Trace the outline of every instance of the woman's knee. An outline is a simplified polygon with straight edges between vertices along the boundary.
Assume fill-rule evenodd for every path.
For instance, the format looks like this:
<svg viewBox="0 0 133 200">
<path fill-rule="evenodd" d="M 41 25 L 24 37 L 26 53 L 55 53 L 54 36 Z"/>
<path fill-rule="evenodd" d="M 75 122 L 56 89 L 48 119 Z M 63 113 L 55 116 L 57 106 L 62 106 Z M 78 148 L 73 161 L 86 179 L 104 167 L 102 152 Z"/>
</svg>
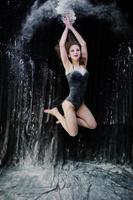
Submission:
<svg viewBox="0 0 133 200">
<path fill-rule="evenodd" d="M 68 128 L 68 132 L 70 136 L 75 137 L 78 133 L 78 129 L 75 130 Z"/>
<path fill-rule="evenodd" d="M 96 121 L 92 121 L 92 122 L 88 124 L 88 128 L 91 129 L 96 129 L 97 125 Z"/>
</svg>

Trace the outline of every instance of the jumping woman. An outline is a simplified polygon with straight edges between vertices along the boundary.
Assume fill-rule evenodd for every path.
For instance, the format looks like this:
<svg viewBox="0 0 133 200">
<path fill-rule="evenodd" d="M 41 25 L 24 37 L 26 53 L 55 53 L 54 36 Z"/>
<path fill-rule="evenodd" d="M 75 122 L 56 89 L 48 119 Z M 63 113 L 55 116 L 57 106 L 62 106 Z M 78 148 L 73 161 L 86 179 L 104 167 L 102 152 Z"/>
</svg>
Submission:
<svg viewBox="0 0 133 200">
<path fill-rule="evenodd" d="M 62 106 L 63 112 L 64 110 L 64 115 L 62 115 L 59 111 L 57 107 L 55 107 L 51 109 L 45 109 L 44 112 L 52 115 L 56 117 L 57 119 L 57 123 L 60 123 L 70 136 L 76 136 L 78 133 L 78 125 L 87 128 L 91 129 L 95 129 L 97 125 L 96 121 L 91 112 L 88 108 L 84 103 L 85 93 L 86 91 L 89 74 L 89 73 L 86 68 L 87 64 L 88 56 L 86 43 L 81 36 L 76 30 L 71 23 L 68 17 L 64 17 L 63 20 L 65 27 L 64 31 L 62 35 L 59 43 L 61 59 L 64 67 L 65 69 L 65 74 L 68 81 L 70 92 L 67 98 L 63 101 Z M 77 41 L 77 42 L 71 44 L 67 52 L 66 43 L 66 42 L 68 35 L 68 34 L 70 30 L 75 37 Z M 82 59 L 82 63 L 81 65 L 81 61 Z"/>
</svg>

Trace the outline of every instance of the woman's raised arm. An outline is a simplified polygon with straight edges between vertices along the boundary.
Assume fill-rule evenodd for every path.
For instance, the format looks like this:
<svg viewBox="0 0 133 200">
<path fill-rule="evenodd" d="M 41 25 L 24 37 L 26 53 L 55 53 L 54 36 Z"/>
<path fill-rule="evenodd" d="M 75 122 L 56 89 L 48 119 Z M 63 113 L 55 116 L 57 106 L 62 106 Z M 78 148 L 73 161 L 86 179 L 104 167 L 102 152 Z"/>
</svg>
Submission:
<svg viewBox="0 0 133 200">
<path fill-rule="evenodd" d="M 61 59 L 64 66 L 65 67 L 66 67 L 69 61 L 67 53 L 65 46 L 66 41 L 68 33 L 68 27 L 66 26 L 63 32 L 59 43 L 60 51 Z"/>
<path fill-rule="evenodd" d="M 87 63 L 88 57 L 88 53 L 86 43 L 85 41 L 75 28 L 73 27 L 68 17 L 65 18 L 65 23 L 69 30 L 70 28 L 71 31 L 74 35 L 81 46 L 81 52 L 82 56 L 85 60 L 86 65 Z"/>
</svg>

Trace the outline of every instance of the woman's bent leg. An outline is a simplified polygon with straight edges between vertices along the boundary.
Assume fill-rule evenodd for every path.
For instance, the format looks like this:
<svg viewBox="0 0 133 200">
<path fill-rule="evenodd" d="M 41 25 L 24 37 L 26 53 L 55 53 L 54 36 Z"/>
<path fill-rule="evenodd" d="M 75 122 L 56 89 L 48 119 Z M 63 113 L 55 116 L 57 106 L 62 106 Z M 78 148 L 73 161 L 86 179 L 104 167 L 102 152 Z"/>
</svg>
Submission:
<svg viewBox="0 0 133 200">
<path fill-rule="evenodd" d="M 72 103 L 66 100 L 62 103 L 62 107 L 64 112 L 64 116 L 66 121 L 66 126 L 67 124 L 68 131 L 71 136 L 76 136 L 78 133 L 78 124 L 75 111 L 74 107 Z"/>
<path fill-rule="evenodd" d="M 88 128 L 88 125 L 85 120 L 81 119 L 82 118 L 77 117 L 78 125 L 83 127 Z"/>
<path fill-rule="evenodd" d="M 79 124 L 80 122 L 79 126 L 80 125 L 87 128 L 91 129 L 95 129 L 97 126 L 96 120 L 95 119 L 88 107 L 84 104 L 83 103 L 79 109 L 78 108 L 76 115 L 77 113 L 77 117 L 79 117 Z"/>
<path fill-rule="evenodd" d="M 58 123 L 62 123 L 61 124 L 66 131 L 68 132 L 68 131 L 66 123 L 64 116 L 62 116 L 58 110 L 58 109 L 59 108 L 55 107 L 51 109 L 45 109 L 44 112 L 52 115 L 57 118 L 57 120 L 60 122 Z"/>
<path fill-rule="evenodd" d="M 44 112 L 52 115 L 56 117 L 59 122 L 63 127 L 69 134 L 69 135 L 73 136 L 73 137 L 77 135 L 78 131 L 78 126 L 75 112 L 74 107 L 71 102 L 69 102 L 65 100 L 62 105 L 62 107 L 64 112 L 64 116 L 60 114 L 60 113 L 56 107 L 52 109 L 48 109 L 44 110 Z"/>
</svg>

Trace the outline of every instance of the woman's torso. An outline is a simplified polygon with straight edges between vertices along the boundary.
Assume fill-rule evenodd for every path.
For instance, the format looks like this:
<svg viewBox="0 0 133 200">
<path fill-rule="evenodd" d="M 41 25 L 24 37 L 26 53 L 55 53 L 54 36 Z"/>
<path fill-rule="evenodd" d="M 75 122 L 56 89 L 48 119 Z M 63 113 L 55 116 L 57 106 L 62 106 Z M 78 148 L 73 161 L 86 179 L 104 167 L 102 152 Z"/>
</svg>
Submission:
<svg viewBox="0 0 133 200">
<path fill-rule="evenodd" d="M 70 91 L 69 96 L 68 95 L 67 100 L 71 101 L 72 102 L 74 106 L 78 108 L 83 102 L 85 97 L 86 87 L 87 89 L 88 78 L 89 74 L 87 70 L 81 66 L 80 68 L 77 68 L 73 66 L 71 70 L 67 71 L 66 78 L 67 78 Z"/>
</svg>

